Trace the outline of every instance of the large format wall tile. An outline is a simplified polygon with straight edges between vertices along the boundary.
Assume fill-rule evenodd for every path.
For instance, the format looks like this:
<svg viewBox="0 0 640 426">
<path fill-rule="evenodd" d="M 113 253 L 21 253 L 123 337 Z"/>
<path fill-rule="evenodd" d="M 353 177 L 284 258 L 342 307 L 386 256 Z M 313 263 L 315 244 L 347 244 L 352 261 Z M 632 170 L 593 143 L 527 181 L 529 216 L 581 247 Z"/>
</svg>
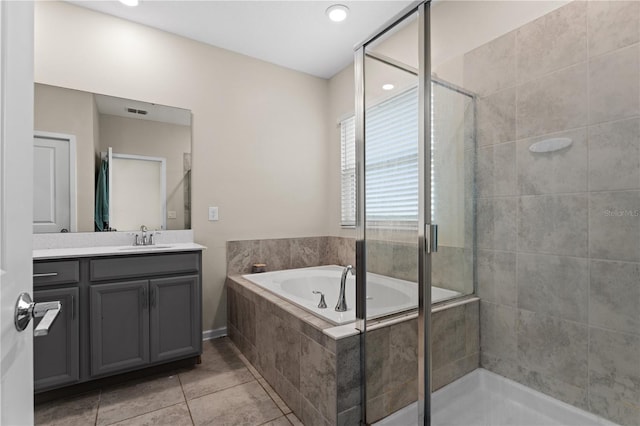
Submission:
<svg viewBox="0 0 640 426">
<path fill-rule="evenodd" d="M 517 135 L 518 139 L 538 136 L 584 126 L 587 124 L 587 67 L 585 62 L 518 86 L 517 92 Z"/>
<path fill-rule="evenodd" d="M 478 295 L 482 300 L 508 306 L 515 307 L 517 298 L 516 279 L 516 254 L 512 252 L 507 252 L 487 250 L 478 250 L 477 259 L 477 277 Z"/>
<path fill-rule="evenodd" d="M 588 2 L 589 52 L 592 57 L 636 43 L 640 40 L 640 2 L 636 1 L 592 1 Z"/>
<path fill-rule="evenodd" d="M 596 413 L 626 426 L 635 426 L 640 424 L 640 411 L 637 406 L 640 399 L 640 355 L 640 338 L 636 335 L 623 334 L 591 327 L 590 332 L 591 339 L 589 349 L 590 409 Z"/>
<path fill-rule="evenodd" d="M 588 409 L 587 387 L 583 386 L 576 386 L 566 382 L 551 374 L 547 374 L 534 369 L 528 369 L 519 364 L 516 380 L 521 383 L 533 389 L 551 396 L 562 401 L 586 410 Z"/>
<path fill-rule="evenodd" d="M 269 261 L 266 266 L 267 271 L 275 271 L 277 270 L 290 269 L 291 260 L 290 239 L 269 239 L 267 240 L 260 240 L 260 249 L 262 262 L 266 262 L 267 257 Z"/>
<path fill-rule="evenodd" d="M 517 45 L 518 83 L 522 83 L 568 66 L 584 61 L 587 56 L 587 45 L 586 41 L 587 25 L 587 6 L 585 1 L 575 1 L 517 29 Z"/>
<path fill-rule="evenodd" d="M 612 192 L 590 193 L 590 200 L 589 225 L 590 235 L 589 241 L 591 257 L 602 259 L 636 261 L 640 261 L 640 191 L 626 191 L 622 192 Z"/>
<path fill-rule="evenodd" d="M 515 47 L 516 39 L 515 32 L 510 32 L 464 55 L 464 87 L 482 96 L 485 96 L 503 89 L 515 86 L 516 82 L 516 60 Z"/>
<path fill-rule="evenodd" d="M 640 264 L 635 263 L 592 260 L 590 273 L 589 323 L 594 326 L 607 328 L 629 333 L 640 334 Z"/>
<path fill-rule="evenodd" d="M 515 116 L 516 94 L 515 88 L 510 88 L 477 100 L 477 113 L 476 118 L 477 122 L 476 135 L 477 146 L 483 146 L 512 141 L 516 139 Z"/>
<path fill-rule="evenodd" d="M 517 262 L 518 308 L 554 316 L 569 320 L 587 323 L 589 284 L 588 259 L 567 257 L 519 253 Z"/>
<path fill-rule="evenodd" d="M 477 216 L 477 242 L 478 248 L 495 249 L 500 250 L 515 251 L 517 242 L 516 236 L 517 232 L 516 216 L 517 210 L 517 198 L 482 199 L 478 199 Z"/>
<path fill-rule="evenodd" d="M 522 366 L 530 370 L 537 371 L 545 375 L 550 376 L 574 386 L 587 387 L 587 368 L 588 326 L 522 310 L 518 310 L 518 334 L 517 338 L 518 356 Z"/>
<path fill-rule="evenodd" d="M 258 240 L 249 240 L 245 241 L 227 241 L 227 275 L 238 274 L 243 274 L 250 273 L 252 265 L 260 261 L 260 244 Z"/>
<path fill-rule="evenodd" d="M 308 238 L 296 238 L 290 240 L 290 255 L 291 257 L 290 268 L 300 268 L 320 265 L 320 246 L 322 238 L 316 237 L 310 237 Z"/>
<path fill-rule="evenodd" d="M 506 143 L 493 146 L 493 182 L 494 188 L 493 195 L 500 196 L 514 195 L 517 193 L 516 180 L 516 143 Z"/>
<path fill-rule="evenodd" d="M 300 369 L 300 390 L 303 397 L 313 403 L 324 417 L 330 419 L 335 419 L 337 412 L 337 406 L 336 393 L 337 389 L 336 378 L 336 368 L 335 355 L 329 352 L 312 340 L 303 336 L 301 344 Z"/>
<path fill-rule="evenodd" d="M 589 143 L 589 186 L 591 191 L 633 189 L 640 189 L 640 121 L 637 117 L 626 120 L 606 123 L 589 127 L 588 133 Z"/>
<path fill-rule="evenodd" d="M 473 259 L 471 255 L 471 250 L 463 248 L 440 246 L 438 250 L 437 256 L 433 256 L 431 271 L 432 285 L 435 286 L 460 292 L 467 295 L 473 291 Z M 415 278 L 413 282 L 418 282 Z"/>
<path fill-rule="evenodd" d="M 589 60 L 589 123 L 593 124 L 637 116 L 640 112 L 640 81 L 638 77 L 640 73 L 640 47 L 636 44 Z"/>
<path fill-rule="evenodd" d="M 518 224 L 518 249 L 523 251 L 583 257 L 587 256 L 587 195 L 559 195 L 557 196 L 529 196 L 520 198 Z"/>
<path fill-rule="evenodd" d="M 432 339 L 433 343 L 432 352 L 432 367 L 435 371 L 453 360 L 464 358 L 466 354 L 465 337 L 466 331 L 464 309 L 452 308 L 444 311 L 438 315 L 433 317 L 432 331 L 433 335 Z"/>
<path fill-rule="evenodd" d="M 517 337 L 516 333 L 517 325 L 517 310 L 512 308 L 481 301 L 480 306 L 480 334 L 481 338 L 480 343 L 482 352 L 498 355 L 502 358 L 511 359 L 515 359 L 517 354 Z"/>
<path fill-rule="evenodd" d="M 578 129 L 537 138 L 519 141 L 517 145 L 517 155 L 518 185 L 520 194 L 525 195 L 545 194 L 587 191 L 587 135 L 586 128 Z M 559 151 L 544 153 L 530 151 L 529 147 L 536 142 L 551 138 L 568 138 L 573 141 L 570 146 Z"/>
</svg>

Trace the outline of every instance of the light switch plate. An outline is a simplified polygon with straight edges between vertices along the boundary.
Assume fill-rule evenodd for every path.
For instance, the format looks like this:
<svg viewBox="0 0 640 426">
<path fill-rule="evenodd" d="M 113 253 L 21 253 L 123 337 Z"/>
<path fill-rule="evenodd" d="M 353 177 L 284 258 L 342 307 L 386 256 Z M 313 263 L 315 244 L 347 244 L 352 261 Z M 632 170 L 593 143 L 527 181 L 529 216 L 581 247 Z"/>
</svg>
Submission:
<svg viewBox="0 0 640 426">
<path fill-rule="evenodd" d="M 177 217 L 177 212 L 175 211 L 168 211 L 167 214 L 167 218 L 170 219 L 176 219 Z"/>
<path fill-rule="evenodd" d="M 218 221 L 219 219 L 218 207 L 209 207 L 208 210 L 208 220 L 211 221 Z"/>
</svg>

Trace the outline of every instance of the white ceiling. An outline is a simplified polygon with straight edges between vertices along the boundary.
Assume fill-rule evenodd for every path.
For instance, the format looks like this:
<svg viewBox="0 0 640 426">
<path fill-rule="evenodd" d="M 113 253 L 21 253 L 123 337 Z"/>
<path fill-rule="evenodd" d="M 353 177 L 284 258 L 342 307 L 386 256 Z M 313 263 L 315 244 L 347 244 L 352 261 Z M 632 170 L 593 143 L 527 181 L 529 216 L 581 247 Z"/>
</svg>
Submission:
<svg viewBox="0 0 640 426">
<path fill-rule="evenodd" d="M 345 1 L 337 0 L 333 2 L 305 0 L 275 1 L 264 0 L 258 1 L 233 0 L 229 1 L 142 0 L 138 7 L 129 7 L 114 1 L 68 1 L 74 4 L 169 32 L 323 78 L 330 78 L 353 61 L 353 46 L 363 41 L 386 22 L 410 4 L 410 0 Z M 349 18 L 340 23 L 330 22 L 324 11 L 331 5 L 337 3 L 347 5 L 350 10 Z"/>
</svg>

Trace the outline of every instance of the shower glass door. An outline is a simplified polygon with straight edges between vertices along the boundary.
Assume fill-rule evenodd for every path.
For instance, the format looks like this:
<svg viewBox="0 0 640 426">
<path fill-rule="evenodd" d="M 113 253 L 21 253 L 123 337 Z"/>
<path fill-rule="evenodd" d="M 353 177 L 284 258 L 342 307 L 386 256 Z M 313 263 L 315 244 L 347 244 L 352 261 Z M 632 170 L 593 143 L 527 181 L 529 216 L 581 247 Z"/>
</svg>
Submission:
<svg viewBox="0 0 640 426">
<path fill-rule="evenodd" d="M 429 164 L 430 155 L 429 134 L 429 112 L 428 59 L 425 33 L 428 23 L 428 4 L 422 3 L 414 7 L 362 46 L 356 53 L 356 132 L 358 167 L 358 194 L 357 289 L 359 326 L 363 331 L 363 419 L 368 424 L 375 424 L 413 403 L 413 410 L 408 415 L 410 423 L 418 424 L 419 418 L 415 400 L 426 401 L 426 415 L 428 419 L 429 384 L 429 351 L 423 350 L 428 340 L 429 315 L 424 315 L 425 306 L 430 306 L 430 282 L 424 231 L 430 212 L 424 205 L 430 205 Z M 420 319 L 417 313 L 420 306 Z"/>
</svg>

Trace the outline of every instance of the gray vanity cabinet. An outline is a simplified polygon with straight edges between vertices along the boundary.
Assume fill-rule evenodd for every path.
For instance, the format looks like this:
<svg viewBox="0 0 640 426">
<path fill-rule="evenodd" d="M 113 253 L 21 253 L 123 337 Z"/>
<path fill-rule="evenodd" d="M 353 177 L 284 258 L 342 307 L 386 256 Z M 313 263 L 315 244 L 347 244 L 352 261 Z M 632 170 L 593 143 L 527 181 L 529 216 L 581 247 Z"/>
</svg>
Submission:
<svg viewBox="0 0 640 426">
<path fill-rule="evenodd" d="M 98 258 L 90 260 L 90 332 L 91 376 L 96 377 L 119 372 L 129 371 L 135 368 L 200 355 L 202 345 L 200 271 L 200 253 L 174 253 L 159 255 L 144 255 Z"/>
<path fill-rule="evenodd" d="M 201 286 L 201 251 L 180 252 L 132 254 L 108 256 L 82 257 L 74 259 L 38 260 L 34 262 L 34 295 L 36 301 L 61 300 L 63 310 L 54 323 L 48 336 L 34 338 L 35 390 L 39 392 L 170 362 L 191 358 L 195 361 L 202 351 Z"/>
<path fill-rule="evenodd" d="M 147 280 L 91 285 L 90 290 L 90 301 L 91 373 L 93 377 L 143 366 L 149 363 L 149 327 L 148 284 Z"/>
<path fill-rule="evenodd" d="M 76 287 L 41 290 L 35 289 L 34 294 L 34 302 L 61 301 L 61 311 L 49 331 L 48 335 L 34 338 L 34 353 L 38 355 L 34 357 L 34 387 L 36 391 L 40 391 L 74 383 L 79 380 L 79 317 L 78 313 L 79 291 Z M 39 323 L 42 318 L 34 318 L 34 328 Z"/>
<path fill-rule="evenodd" d="M 199 353 L 202 337 L 200 324 L 199 281 L 197 275 L 155 279 L 150 280 L 150 339 L 151 361 L 156 362 Z"/>
</svg>

